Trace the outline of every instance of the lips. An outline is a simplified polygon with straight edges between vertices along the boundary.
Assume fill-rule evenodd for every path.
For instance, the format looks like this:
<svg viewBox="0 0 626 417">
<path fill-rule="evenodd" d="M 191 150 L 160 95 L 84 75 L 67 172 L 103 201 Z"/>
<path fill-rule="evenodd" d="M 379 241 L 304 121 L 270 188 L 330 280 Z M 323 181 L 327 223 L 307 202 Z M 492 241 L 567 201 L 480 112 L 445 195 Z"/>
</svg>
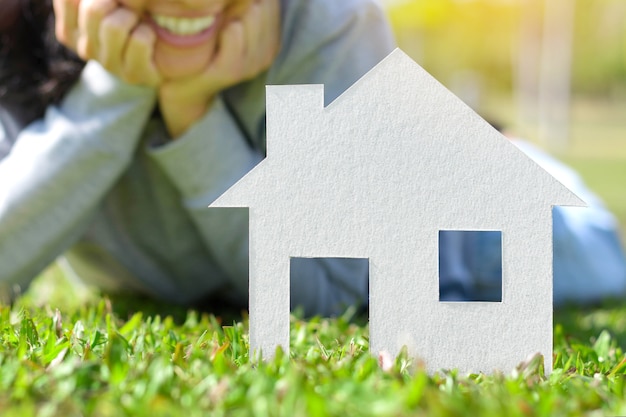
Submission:
<svg viewBox="0 0 626 417">
<path fill-rule="evenodd" d="M 154 22 L 160 27 L 176 35 L 187 36 L 197 34 L 209 28 L 216 22 L 216 16 L 209 16 L 198 18 L 186 18 L 158 15 L 152 15 Z"/>
<path fill-rule="evenodd" d="M 195 18 L 183 17 L 178 17 L 155 14 L 151 16 L 150 21 L 158 36 L 166 42 L 176 46 L 194 46 L 202 43 L 211 37 L 215 30 L 218 16 L 212 15 Z"/>
</svg>

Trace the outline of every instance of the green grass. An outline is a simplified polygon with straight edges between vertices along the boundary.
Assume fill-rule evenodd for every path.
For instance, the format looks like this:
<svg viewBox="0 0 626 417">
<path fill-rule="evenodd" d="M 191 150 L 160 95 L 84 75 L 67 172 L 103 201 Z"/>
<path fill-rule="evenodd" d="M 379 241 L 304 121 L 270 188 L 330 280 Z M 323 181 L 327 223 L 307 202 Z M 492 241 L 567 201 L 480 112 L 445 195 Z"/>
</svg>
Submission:
<svg viewBox="0 0 626 417">
<path fill-rule="evenodd" d="M 554 370 L 548 378 L 543 375 L 541 357 L 532 357 L 516 368 L 489 375 L 460 375 L 453 370 L 428 376 L 418 363 L 403 356 L 384 368 L 368 352 L 368 330 L 362 319 L 352 317 L 349 311 L 343 318 L 302 320 L 293 316 L 290 356 L 280 353 L 270 362 L 251 361 L 248 355 L 247 320 L 237 312 L 224 312 L 218 316 L 130 297 L 107 298 L 89 289 L 71 287 L 56 268 L 50 268 L 13 307 L 0 306 L 0 416 L 217 416 L 470 416 L 609 416 L 626 415 L 626 304 L 622 300 L 584 309 L 561 309 L 554 314 Z M 572 146 L 560 157 L 579 171 L 589 186 L 597 192 L 618 217 L 626 233 L 626 141 L 625 106 L 616 109 L 603 103 L 581 102 L 575 107 Z"/>
<path fill-rule="evenodd" d="M 550 376 L 544 377 L 542 357 L 532 357 L 518 367 L 490 375 L 461 375 L 452 370 L 428 376 L 417 362 L 401 356 L 388 366 L 380 367 L 379 360 L 368 353 L 368 328 L 354 320 L 350 312 L 340 318 L 303 320 L 292 317 L 291 352 L 288 356 L 279 351 L 273 361 L 251 361 L 248 355 L 247 322 L 245 317 L 223 317 L 132 298 L 110 299 L 88 291 L 81 297 L 53 270 L 49 270 L 14 307 L 0 306 L 0 416 L 203 416 L 207 415 L 260 416 L 457 416 L 478 415 L 525 416 L 626 415 L 626 359 L 623 348 L 626 342 L 626 306 L 615 303 L 583 311 L 568 309 L 555 313 L 554 370 Z"/>
</svg>

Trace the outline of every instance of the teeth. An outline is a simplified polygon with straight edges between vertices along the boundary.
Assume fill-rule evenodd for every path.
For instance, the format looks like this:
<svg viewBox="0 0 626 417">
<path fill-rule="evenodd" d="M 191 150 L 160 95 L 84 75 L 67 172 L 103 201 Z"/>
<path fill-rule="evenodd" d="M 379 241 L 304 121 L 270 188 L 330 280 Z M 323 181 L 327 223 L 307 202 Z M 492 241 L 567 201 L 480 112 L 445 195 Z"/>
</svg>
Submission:
<svg viewBox="0 0 626 417">
<path fill-rule="evenodd" d="M 185 36 L 193 35 L 201 32 L 211 27 L 215 21 L 215 16 L 208 16 L 200 18 L 184 18 L 160 15 L 153 15 L 153 18 L 157 25 L 167 30 L 173 34 Z"/>
</svg>

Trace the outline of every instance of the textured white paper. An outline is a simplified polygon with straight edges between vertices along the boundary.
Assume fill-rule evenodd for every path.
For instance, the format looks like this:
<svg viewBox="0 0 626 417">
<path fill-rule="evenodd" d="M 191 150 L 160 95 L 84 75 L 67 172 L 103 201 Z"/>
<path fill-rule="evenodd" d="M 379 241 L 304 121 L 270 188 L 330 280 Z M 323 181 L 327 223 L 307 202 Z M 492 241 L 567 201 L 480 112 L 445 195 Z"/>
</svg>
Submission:
<svg viewBox="0 0 626 417">
<path fill-rule="evenodd" d="M 396 356 L 404 344 L 412 355 L 423 359 L 428 370 L 457 368 L 463 372 L 510 370 L 532 353 L 544 354 L 547 373 L 552 367 L 552 205 L 585 205 L 582 201 L 542 169 L 401 51 L 396 50 L 326 108 L 322 85 L 267 86 L 267 158 L 211 205 L 217 207 L 250 207 L 250 349 L 262 351 L 264 358 L 272 355 L 278 345 L 289 348 L 289 257 L 345 257 L 369 259 L 370 283 L 370 349 L 375 355 L 382 350 Z M 438 237 L 439 230 L 498 230 L 502 232 L 503 272 L 502 302 L 439 302 Z"/>
</svg>

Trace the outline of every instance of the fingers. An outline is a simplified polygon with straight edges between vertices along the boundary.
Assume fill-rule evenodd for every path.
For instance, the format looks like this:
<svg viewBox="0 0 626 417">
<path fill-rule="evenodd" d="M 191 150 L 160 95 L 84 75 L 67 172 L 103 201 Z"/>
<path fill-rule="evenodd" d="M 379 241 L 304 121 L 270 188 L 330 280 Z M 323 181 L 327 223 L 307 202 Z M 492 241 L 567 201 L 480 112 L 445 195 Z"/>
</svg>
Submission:
<svg viewBox="0 0 626 417">
<path fill-rule="evenodd" d="M 93 59 L 97 60 L 111 73 L 130 83 L 155 86 L 160 82 L 160 76 L 153 63 L 153 54 L 156 37 L 154 31 L 145 23 L 139 24 L 140 17 L 137 13 L 127 8 L 119 6 L 116 0 L 53 0 L 56 21 L 55 30 L 57 38 L 64 44 L 75 51 L 82 58 L 86 60 Z"/>
<path fill-rule="evenodd" d="M 258 58 L 260 63 L 264 68 L 268 68 L 274 60 L 280 48 L 281 33 L 280 10 L 279 0 L 261 0 L 261 3 L 263 3 L 261 19 L 260 34 L 262 41 L 266 48 L 259 48 L 260 54 Z"/>
<path fill-rule="evenodd" d="M 245 15 L 249 8 L 251 4 L 252 4 L 258 0 L 240 0 L 232 3 L 224 13 L 225 17 L 226 24 L 227 24 L 233 21 L 241 19 Z"/>
<path fill-rule="evenodd" d="M 255 44 L 263 46 L 264 42 L 264 36 L 260 28 L 262 24 L 262 17 L 263 11 L 260 2 L 255 1 L 255 2 L 251 4 L 249 9 L 245 16 L 242 19 L 242 23 L 245 29 L 244 34 L 244 42 L 243 59 L 248 62 L 257 62 L 258 49 L 263 49 L 255 47 Z M 248 72 L 252 69 L 248 66 L 246 73 L 242 74 L 245 77 L 249 76 Z"/>
<path fill-rule="evenodd" d="M 79 33 L 76 45 L 76 51 L 80 57 L 86 60 L 91 59 L 97 59 L 99 54 L 100 40 L 100 28 L 102 20 L 119 7 L 115 0 L 80 0 L 78 11 L 78 25 Z"/>
<path fill-rule="evenodd" d="M 75 51 L 78 32 L 78 14 L 79 0 L 53 0 L 53 6 L 55 17 L 55 34 L 58 40 L 67 47 Z"/>
<path fill-rule="evenodd" d="M 107 69 L 114 74 L 121 74 L 123 67 L 122 62 L 127 41 L 131 32 L 138 22 L 139 18 L 136 14 L 129 10 L 124 8 L 118 8 L 103 18 L 99 27 L 98 37 L 100 41 L 97 60 Z"/>
<path fill-rule="evenodd" d="M 201 77 L 203 86 L 217 90 L 229 87 L 235 84 L 252 78 L 269 67 L 277 54 L 280 38 L 280 12 L 278 0 L 252 0 L 244 15 L 239 19 L 231 21 L 220 32 L 215 56 L 211 64 Z"/>
<path fill-rule="evenodd" d="M 279 9 L 278 0 L 256 0 L 250 7 L 249 11 L 243 19 L 243 24 L 246 29 L 244 58 L 248 63 L 244 77 L 251 78 L 269 67 L 273 61 L 277 53 L 280 35 Z"/>
<path fill-rule="evenodd" d="M 282 33 L 281 16 L 280 4 L 279 0 L 266 0 L 270 3 L 268 7 L 268 20 L 272 22 L 272 26 L 276 29 L 271 31 L 271 36 L 270 43 L 274 47 L 272 59 L 276 57 L 281 47 L 281 37 Z"/>
<path fill-rule="evenodd" d="M 242 78 L 245 62 L 244 63 L 245 51 L 246 35 L 243 22 L 236 20 L 227 25 L 221 32 L 218 41 L 217 52 L 212 64 L 204 74 L 203 81 L 209 86 L 219 85 L 225 87 L 230 85 Z"/>
<path fill-rule="evenodd" d="M 126 49 L 123 56 L 123 66 L 122 71 L 123 77 L 128 83 L 150 86 L 157 86 L 162 81 L 153 59 L 154 46 L 156 42 L 156 35 L 151 27 L 147 24 L 141 22 L 133 31 L 127 43 Z"/>
</svg>

